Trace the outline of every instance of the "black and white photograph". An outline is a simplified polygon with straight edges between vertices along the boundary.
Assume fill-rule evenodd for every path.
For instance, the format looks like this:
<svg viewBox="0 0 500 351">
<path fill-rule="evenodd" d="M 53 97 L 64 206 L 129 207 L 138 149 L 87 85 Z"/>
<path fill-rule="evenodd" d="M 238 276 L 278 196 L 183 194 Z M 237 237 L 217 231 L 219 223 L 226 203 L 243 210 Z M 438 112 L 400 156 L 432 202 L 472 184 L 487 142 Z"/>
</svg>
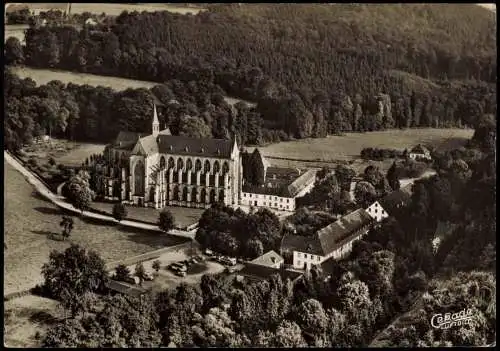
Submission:
<svg viewBox="0 0 500 351">
<path fill-rule="evenodd" d="M 497 26 L 496 3 L 5 3 L 4 8 L 4 75 L 3 88 L 4 202 L 3 345 L 7 348 L 393 348 L 496 347 L 496 201 Z"/>
</svg>

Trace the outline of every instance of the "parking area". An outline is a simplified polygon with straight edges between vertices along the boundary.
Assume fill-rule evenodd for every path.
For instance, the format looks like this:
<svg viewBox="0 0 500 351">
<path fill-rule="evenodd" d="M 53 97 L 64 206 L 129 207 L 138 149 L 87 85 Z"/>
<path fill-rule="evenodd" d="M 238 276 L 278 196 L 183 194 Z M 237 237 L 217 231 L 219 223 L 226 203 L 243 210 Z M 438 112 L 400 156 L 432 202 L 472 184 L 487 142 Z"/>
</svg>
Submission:
<svg viewBox="0 0 500 351">
<path fill-rule="evenodd" d="M 191 284 L 195 284 L 201 282 L 201 277 L 205 274 L 218 274 L 223 272 L 228 265 L 224 265 L 205 255 L 199 250 L 197 246 L 193 245 L 193 247 L 180 249 L 176 251 L 166 253 L 157 258 L 142 262 L 146 272 L 154 278 L 150 281 L 144 281 L 142 285 L 144 289 L 156 292 L 162 291 L 168 288 L 172 289 L 182 283 Z M 194 257 L 202 258 L 195 263 L 190 263 L 184 271 L 186 275 L 181 276 L 174 270 L 169 268 L 170 265 L 191 260 Z M 157 259 L 160 263 L 160 268 L 157 272 L 153 267 L 153 264 Z M 136 264 L 127 267 L 132 275 L 134 275 Z M 233 269 L 239 268 L 234 266 Z M 115 272 L 109 272 L 112 274 Z"/>
</svg>

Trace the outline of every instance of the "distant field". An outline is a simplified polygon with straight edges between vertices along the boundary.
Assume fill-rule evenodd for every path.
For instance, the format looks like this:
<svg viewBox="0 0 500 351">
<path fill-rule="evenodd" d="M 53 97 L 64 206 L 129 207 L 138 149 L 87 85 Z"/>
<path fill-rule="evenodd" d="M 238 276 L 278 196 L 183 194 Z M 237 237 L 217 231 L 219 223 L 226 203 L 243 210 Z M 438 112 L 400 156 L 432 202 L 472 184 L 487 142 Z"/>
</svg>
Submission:
<svg viewBox="0 0 500 351">
<path fill-rule="evenodd" d="M 145 81 L 122 78 L 89 74 L 71 72 L 67 71 L 32 68 L 28 67 L 11 67 L 12 72 L 23 78 L 31 78 L 39 85 L 43 85 L 53 80 L 58 80 L 65 84 L 72 83 L 80 85 L 102 86 L 111 88 L 117 91 L 121 91 L 130 88 L 136 89 L 141 88 L 152 88 L 160 83 Z M 226 103 L 233 105 L 242 100 L 225 96 Z M 250 106 L 255 104 L 247 102 Z M 87 5 L 95 5 L 93 4 L 84 4 Z"/>
<path fill-rule="evenodd" d="M 409 149 L 418 144 L 430 145 L 442 149 L 454 148 L 464 144 L 466 140 L 471 138 L 474 130 L 468 129 L 440 129 L 426 128 L 420 129 L 396 130 L 362 133 L 347 133 L 343 136 L 330 136 L 326 138 L 310 139 L 278 143 L 259 148 L 263 155 L 270 157 L 269 162 L 274 165 L 279 166 L 302 167 L 319 167 L 331 165 L 337 162 L 344 162 L 349 163 L 355 168 L 362 168 L 366 166 L 367 162 L 359 159 L 361 150 L 368 147 L 377 148 L 392 148 L 402 150 Z M 390 165 L 391 160 L 382 162 L 369 161 L 373 164 L 377 164 L 384 169 Z M 273 159 L 272 157 L 299 159 L 303 161 Z M 246 148 L 251 152 L 255 148 Z M 307 160 L 313 162 L 303 162 Z"/>
<path fill-rule="evenodd" d="M 206 11 L 202 8 L 192 8 L 175 4 L 139 3 L 141 4 L 110 3 L 71 3 L 71 13 L 82 13 L 87 12 L 100 14 L 104 12 L 109 15 L 114 16 L 118 15 L 125 10 L 130 12 L 135 11 L 141 12 L 146 11 L 150 12 L 157 11 L 167 11 L 177 13 L 186 14 L 188 13 L 195 14 L 201 11 Z M 52 9 L 57 10 L 66 11 L 67 5 L 66 3 L 26 3 L 32 10 L 39 11 L 46 11 Z"/>
<path fill-rule="evenodd" d="M 4 295 L 14 292 L 31 288 L 42 281 L 41 272 L 42 264 L 48 261 L 49 253 L 55 249 L 61 251 L 68 247 L 72 242 L 97 251 L 105 261 L 113 261 L 130 257 L 168 246 L 174 245 L 180 242 L 178 238 L 170 236 L 117 226 L 96 224 L 88 220 L 74 217 L 75 225 L 71 239 L 65 242 L 47 238 L 53 233 L 60 234 L 61 230 L 59 226 L 62 216 L 60 210 L 50 203 L 40 198 L 29 183 L 14 169 L 4 160 L 4 226 L 5 230 L 4 241 L 8 248 L 4 252 Z"/>
<path fill-rule="evenodd" d="M 63 164 L 67 166 L 80 166 L 91 154 L 100 154 L 104 151 L 105 144 L 100 144 L 73 142 L 65 140 L 54 139 L 49 143 L 39 144 L 23 149 L 27 156 L 28 157 L 33 156 L 40 160 L 48 160 L 49 157 L 53 157 L 57 164 Z"/>
</svg>

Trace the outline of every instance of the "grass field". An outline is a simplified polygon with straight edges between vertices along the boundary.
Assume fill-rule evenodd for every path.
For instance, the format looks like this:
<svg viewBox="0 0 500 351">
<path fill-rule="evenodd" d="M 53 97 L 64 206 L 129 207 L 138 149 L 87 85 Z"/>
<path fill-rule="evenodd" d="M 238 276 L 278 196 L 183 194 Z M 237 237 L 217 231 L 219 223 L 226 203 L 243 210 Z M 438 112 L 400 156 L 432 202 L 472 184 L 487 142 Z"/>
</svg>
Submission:
<svg viewBox="0 0 500 351">
<path fill-rule="evenodd" d="M 164 209 L 171 211 L 175 219 L 176 225 L 181 228 L 188 226 L 197 222 L 204 211 L 204 209 L 166 206 Z M 146 221 L 152 223 L 158 223 L 159 214 L 163 209 L 159 209 L 131 206 L 127 206 L 128 214 L 127 219 Z M 103 211 L 105 211 L 110 214 L 112 213 L 113 203 L 101 202 L 92 202 L 92 208 Z"/>
<path fill-rule="evenodd" d="M 71 3 L 71 13 L 75 14 L 80 13 L 88 12 L 97 14 L 106 13 L 107 15 L 116 16 L 125 10 L 130 12 L 135 11 L 141 12 L 145 11 L 149 12 L 158 11 L 167 11 L 175 13 L 186 14 L 188 13 L 195 14 L 206 9 L 200 8 L 194 8 L 183 6 L 176 4 L 168 4 L 146 3 L 137 4 L 115 3 Z M 25 5 L 29 6 L 31 10 L 37 12 L 41 11 L 56 10 L 66 11 L 67 7 L 67 3 L 25 3 Z"/>
<path fill-rule="evenodd" d="M 98 144 L 75 142 L 59 139 L 52 139 L 52 141 L 48 143 L 43 143 L 31 146 L 23 149 L 27 157 L 23 157 L 23 159 L 33 156 L 41 160 L 47 160 L 51 157 L 53 157 L 57 164 L 62 164 L 68 166 L 80 166 L 84 162 L 86 158 L 93 154 L 100 154 L 104 151 L 105 144 Z"/>
<path fill-rule="evenodd" d="M 57 301 L 33 295 L 28 295 L 5 302 L 4 324 L 5 328 L 5 346 L 24 348 L 40 347 L 41 339 L 52 322 L 56 319 L 62 317 L 62 311 Z M 35 336 L 38 331 L 41 337 L 37 340 Z"/>
<path fill-rule="evenodd" d="M 368 147 L 377 148 L 392 148 L 402 150 L 406 148 L 410 149 L 417 144 L 429 145 L 441 150 L 454 148 L 464 144 L 466 140 L 471 138 L 474 130 L 468 129 L 440 129 L 424 128 L 420 129 L 396 130 L 362 133 L 347 133 L 343 136 L 330 136 L 326 138 L 310 139 L 278 143 L 258 148 L 264 156 L 270 156 L 269 162 L 275 166 L 300 167 L 312 167 L 333 166 L 337 162 L 349 163 L 353 168 L 358 169 L 366 167 L 366 163 L 377 164 L 383 168 L 388 168 L 393 161 L 389 160 L 383 162 L 365 161 L 359 159 L 361 150 Z M 309 162 L 273 159 L 272 157 L 288 158 L 313 161 Z M 247 148 L 250 152 L 254 148 Z"/>
<path fill-rule="evenodd" d="M 75 224 L 71 239 L 66 242 L 50 239 L 52 234 L 60 234 L 61 230 L 59 226 L 62 216 L 60 210 L 50 203 L 40 198 L 29 183 L 14 169 L 4 161 L 4 196 L 5 200 L 4 211 L 4 241 L 8 248 L 4 252 L 4 295 L 14 292 L 29 289 L 42 281 L 41 270 L 43 263 L 47 262 L 49 254 L 53 249 L 61 251 L 67 248 L 71 242 L 96 251 L 108 262 L 126 258 L 145 253 L 160 248 L 177 244 L 183 241 L 175 237 L 112 225 L 97 224 L 87 219 L 74 218 Z"/>
</svg>

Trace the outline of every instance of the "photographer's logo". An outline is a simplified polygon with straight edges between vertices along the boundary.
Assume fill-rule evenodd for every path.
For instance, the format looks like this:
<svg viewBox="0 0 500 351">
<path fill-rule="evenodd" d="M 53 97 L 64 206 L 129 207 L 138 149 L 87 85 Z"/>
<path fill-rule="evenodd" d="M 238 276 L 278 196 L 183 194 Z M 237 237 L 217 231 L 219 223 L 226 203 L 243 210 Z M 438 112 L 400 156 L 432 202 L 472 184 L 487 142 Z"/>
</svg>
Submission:
<svg viewBox="0 0 500 351">
<path fill-rule="evenodd" d="M 433 328 L 440 329 L 448 329 L 455 326 L 460 326 L 472 323 L 474 317 L 472 309 L 465 309 L 457 313 L 435 314 L 431 319 L 431 324 Z"/>
</svg>

